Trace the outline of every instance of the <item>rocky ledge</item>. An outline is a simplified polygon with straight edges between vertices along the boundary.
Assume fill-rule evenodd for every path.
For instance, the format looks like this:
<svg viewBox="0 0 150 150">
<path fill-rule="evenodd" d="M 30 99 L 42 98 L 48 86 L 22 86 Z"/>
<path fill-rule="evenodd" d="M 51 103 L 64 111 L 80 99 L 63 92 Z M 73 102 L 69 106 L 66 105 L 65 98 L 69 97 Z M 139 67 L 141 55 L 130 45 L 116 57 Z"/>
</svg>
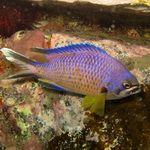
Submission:
<svg viewBox="0 0 150 150">
<path fill-rule="evenodd" d="M 29 0 L 35 3 L 37 3 L 44 6 L 52 16 L 52 14 L 57 15 L 64 14 L 64 16 L 72 16 L 76 18 L 80 18 L 80 19 L 85 21 L 88 23 L 92 23 L 107 26 L 114 24 L 117 26 L 125 25 L 128 26 L 134 26 L 149 27 L 150 23 L 149 16 L 150 18 L 150 4 L 149 0 L 122 0 L 124 1 L 113 0 L 109 1 L 105 0 L 54 0 L 56 1 L 42 0 L 37 1 L 35 0 Z"/>
</svg>

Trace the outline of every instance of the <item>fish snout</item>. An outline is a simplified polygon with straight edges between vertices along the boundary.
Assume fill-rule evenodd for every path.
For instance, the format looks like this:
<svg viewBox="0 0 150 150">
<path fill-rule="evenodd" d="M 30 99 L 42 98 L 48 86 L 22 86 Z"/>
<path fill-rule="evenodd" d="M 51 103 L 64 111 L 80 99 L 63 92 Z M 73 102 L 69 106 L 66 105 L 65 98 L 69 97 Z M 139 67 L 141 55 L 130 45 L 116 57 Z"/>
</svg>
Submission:
<svg viewBox="0 0 150 150">
<path fill-rule="evenodd" d="M 140 85 L 136 85 L 128 89 L 126 89 L 122 91 L 117 94 L 113 92 L 108 93 L 106 97 L 107 100 L 115 100 L 120 99 L 133 95 L 137 94 L 141 92 L 141 86 Z"/>
<path fill-rule="evenodd" d="M 142 86 L 138 85 L 136 86 L 135 86 L 129 89 L 129 94 L 131 95 L 136 94 L 141 92 L 141 87 Z"/>
</svg>

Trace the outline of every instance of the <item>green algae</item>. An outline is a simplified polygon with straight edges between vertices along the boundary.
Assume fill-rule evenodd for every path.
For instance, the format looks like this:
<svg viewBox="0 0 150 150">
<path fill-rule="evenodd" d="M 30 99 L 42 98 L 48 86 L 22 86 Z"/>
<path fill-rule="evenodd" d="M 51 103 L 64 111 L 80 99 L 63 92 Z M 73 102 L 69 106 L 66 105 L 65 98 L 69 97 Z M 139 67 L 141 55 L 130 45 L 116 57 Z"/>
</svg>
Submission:
<svg viewBox="0 0 150 150">
<path fill-rule="evenodd" d="M 16 125 L 20 128 L 21 132 L 21 135 L 20 136 L 24 139 L 22 140 L 26 140 L 30 138 L 31 137 L 30 126 L 30 125 L 27 121 L 27 120 L 31 114 L 31 110 L 30 112 L 29 108 L 23 108 L 22 110 L 16 107 L 15 106 L 14 111 L 16 114 Z"/>
<path fill-rule="evenodd" d="M 18 126 L 21 130 L 21 135 L 25 138 L 23 139 L 28 139 L 31 135 L 31 133 L 29 131 L 29 125 L 21 120 L 17 120 L 17 124 Z"/>
<path fill-rule="evenodd" d="M 134 65 L 135 68 L 140 68 L 142 70 L 150 67 L 150 55 L 146 55 L 141 58 L 133 58 L 134 62 L 135 62 Z"/>
<path fill-rule="evenodd" d="M 27 108 L 23 108 L 22 110 L 18 108 L 17 110 L 19 114 L 20 113 L 25 117 L 27 117 L 32 114 L 30 109 L 26 107 Z"/>
<path fill-rule="evenodd" d="M 143 70 L 148 69 L 150 66 L 150 55 L 144 55 L 146 56 L 138 57 L 134 57 L 132 58 L 128 57 L 124 58 L 120 58 L 120 60 L 130 71 L 136 68 L 137 68 L 142 71 Z"/>
</svg>

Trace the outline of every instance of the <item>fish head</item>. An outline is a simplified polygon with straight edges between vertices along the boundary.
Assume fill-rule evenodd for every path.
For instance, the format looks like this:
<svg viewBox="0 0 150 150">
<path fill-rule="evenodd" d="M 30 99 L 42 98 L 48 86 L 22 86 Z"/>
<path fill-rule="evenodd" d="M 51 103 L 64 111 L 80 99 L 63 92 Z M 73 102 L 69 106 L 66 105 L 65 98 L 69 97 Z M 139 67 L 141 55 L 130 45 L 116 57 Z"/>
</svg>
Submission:
<svg viewBox="0 0 150 150">
<path fill-rule="evenodd" d="M 107 86 L 108 91 L 106 99 L 110 100 L 121 99 L 129 96 L 134 95 L 141 92 L 141 89 L 138 81 L 134 75 L 127 70 L 126 70 L 121 73 L 117 73 L 114 75 L 109 83 L 111 84 Z"/>
</svg>

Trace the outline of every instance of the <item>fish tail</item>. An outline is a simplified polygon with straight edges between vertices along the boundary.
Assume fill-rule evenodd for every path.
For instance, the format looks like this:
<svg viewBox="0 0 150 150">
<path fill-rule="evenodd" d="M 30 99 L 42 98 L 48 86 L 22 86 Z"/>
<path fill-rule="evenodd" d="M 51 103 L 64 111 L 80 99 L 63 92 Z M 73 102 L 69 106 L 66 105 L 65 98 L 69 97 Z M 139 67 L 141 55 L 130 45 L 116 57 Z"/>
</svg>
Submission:
<svg viewBox="0 0 150 150">
<path fill-rule="evenodd" d="M 9 78 L 19 78 L 31 76 L 35 75 L 35 71 L 36 69 L 34 65 L 35 63 L 35 61 L 31 60 L 28 58 L 24 56 L 23 55 L 16 52 L 8 48 L 4 48 L 0 49 L 0 50 L 6 58 L 8 60 L 13 63 L 18 65 L 20 69 L 21 70 L 17 73 L 13 75 L 8 77 Z"/>
</svg>

